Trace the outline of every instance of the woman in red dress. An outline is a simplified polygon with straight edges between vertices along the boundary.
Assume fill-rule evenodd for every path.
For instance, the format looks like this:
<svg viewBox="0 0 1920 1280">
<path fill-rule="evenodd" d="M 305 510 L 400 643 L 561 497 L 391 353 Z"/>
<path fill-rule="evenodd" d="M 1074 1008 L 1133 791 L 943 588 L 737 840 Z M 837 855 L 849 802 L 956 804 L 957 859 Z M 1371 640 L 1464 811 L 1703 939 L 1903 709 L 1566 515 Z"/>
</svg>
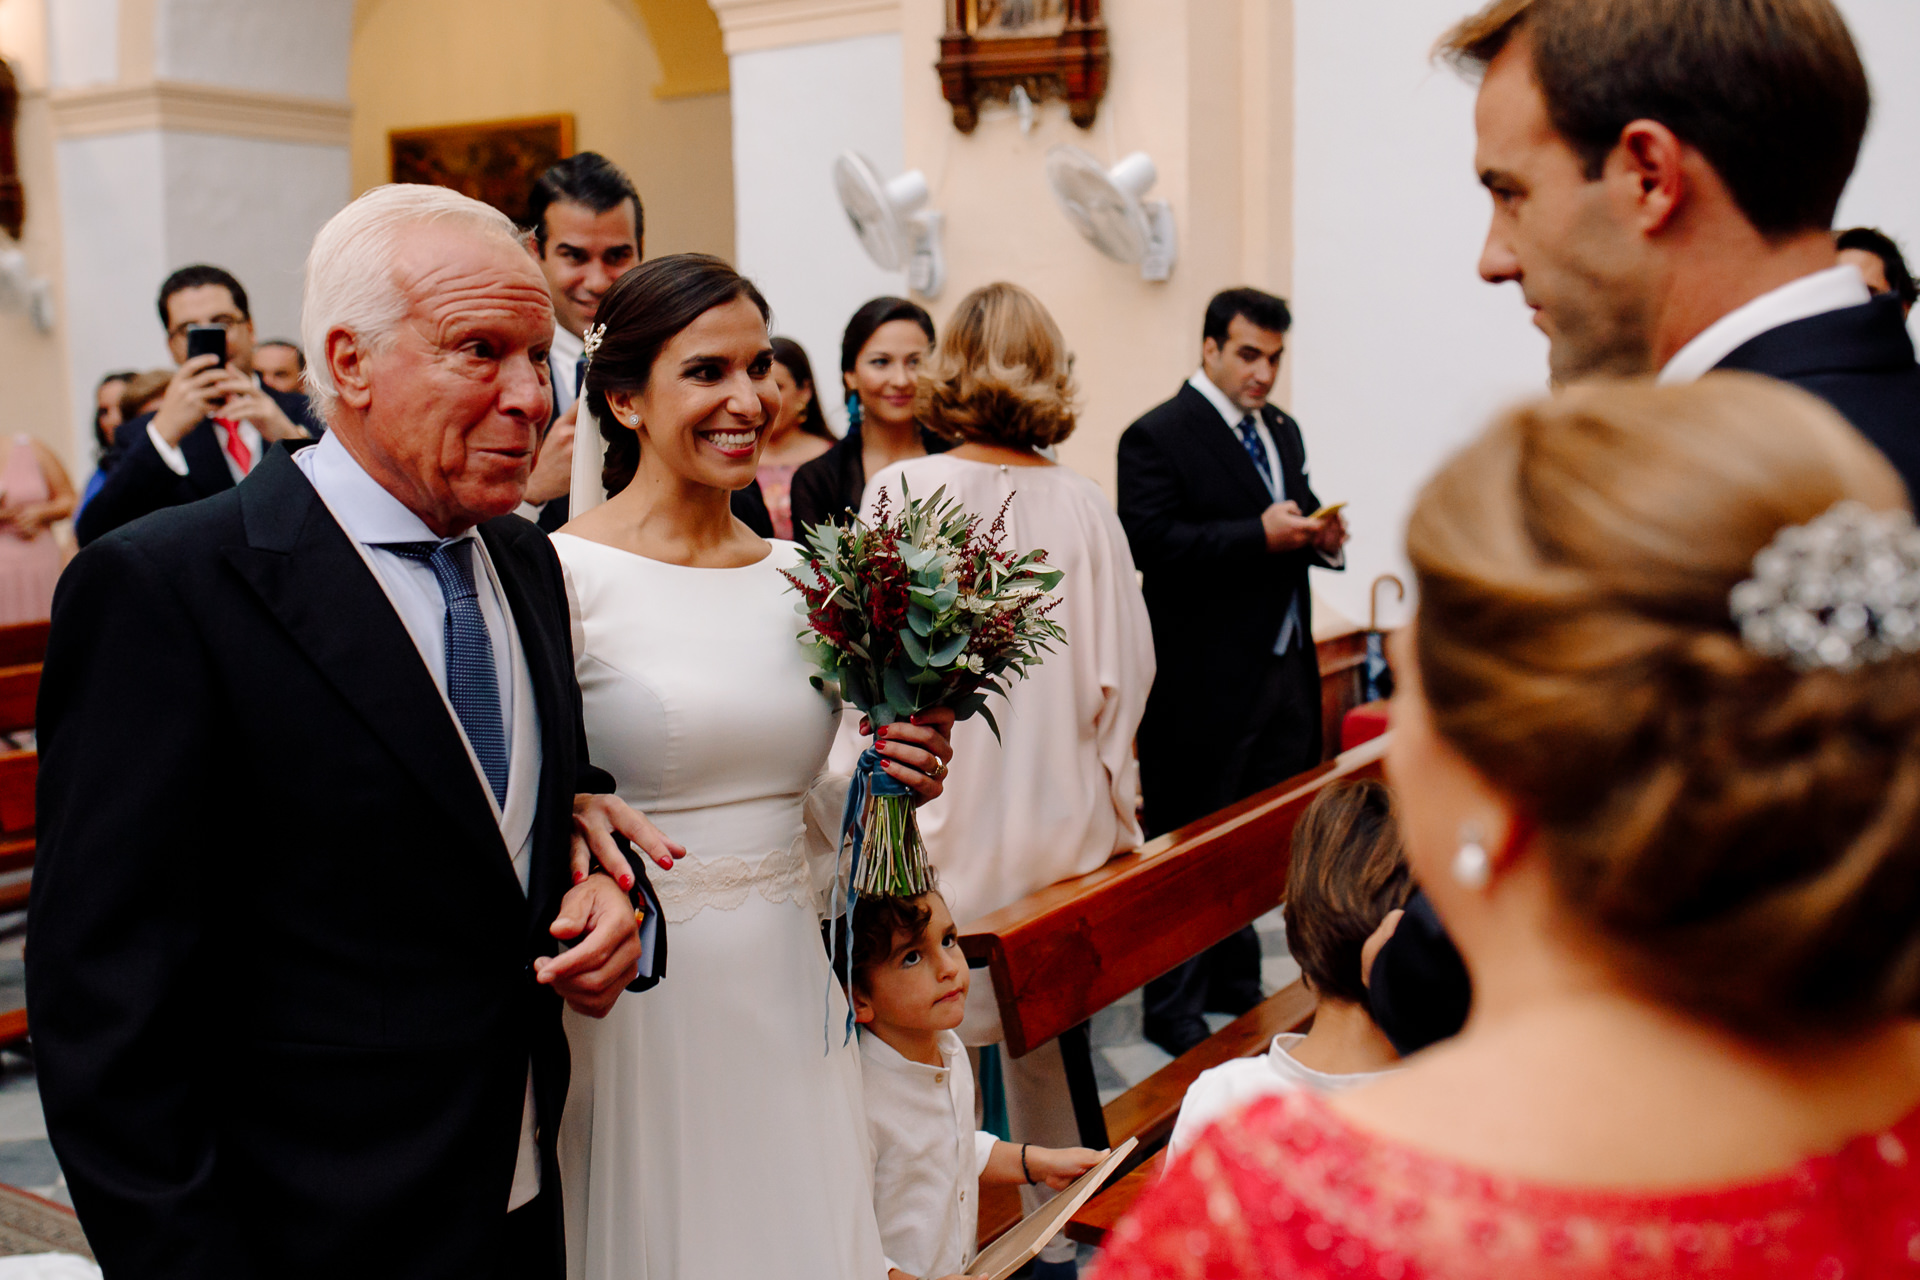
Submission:
<svg viewBox="0 0 1920 1280">
<path fill-rule="evenodd" d="M 1465 1031 L 1377 1085 L 1327 1100 L 1301 1094 L 1264 1101 L 1210 1131 L 1115 1231 L 1098 1280 L 1156 1277 L 1769 1277 L 1844 1280 L 1920 1277 L 1920 857 L 1920 547 L 1900 480 L 1865 440 L 1802 392 L 1737 375 L 1713 375 L 1695 387 L 1595 386 L 1513 412 L 1447 465 L 1419 498 L 1407 540 L 1420 587 L 1419 619 L 1399 636 L 1389 776 L 1399 798 L 1412 866 L 1467 961 L 1476 995 Z"/>
</svg>

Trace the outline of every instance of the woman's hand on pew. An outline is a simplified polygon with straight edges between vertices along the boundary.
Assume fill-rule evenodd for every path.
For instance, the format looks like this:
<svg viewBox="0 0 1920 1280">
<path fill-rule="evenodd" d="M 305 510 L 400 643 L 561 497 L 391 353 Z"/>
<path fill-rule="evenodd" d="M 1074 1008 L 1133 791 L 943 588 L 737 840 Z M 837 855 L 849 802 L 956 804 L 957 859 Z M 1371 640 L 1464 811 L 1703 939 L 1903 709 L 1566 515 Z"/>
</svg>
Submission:
<svg viewBox="0 0 1920 1280">
<path fill-rule="evenodd" d="M 1372 967 L 1379 953 L 1394 934 L 1398 924 L 1405 913 L 1402 909 L 1395 909 L 1387 914 L 1373 933 L 1363 943 L 1361 955 L 1361 973 L 1363 986 L 1370 988 Z"/>
<path fill-rule="evenodd" d="M 907 722 L 896 722 L 883 728 L 876 737 L 875 748 L 884 759 L 887 773 L 912 790 L 916 806 L 939 798 L 953 753 L 950 738 L 955 718 L 953 709 L 943 707 L 917 713 Z M 870 723 L 863 716 L 861 733 L 872 733 Z"/>
<path fill-rule="evenodd" d="M 614 795 L 579 794 L 575 797 L 573 809 L 574 830 L 571 841 L 572 882 L 577 885 L 589 878 L 595 861 L 625 890 L 632 890 L 635 880 L 630 866 L 613 839 L 615 831 L 626 837 L 665 870 L 672 870 L 675 860 L 686 856 L 686 849 L 666 839 L 652 822 Z"/>
</svg>

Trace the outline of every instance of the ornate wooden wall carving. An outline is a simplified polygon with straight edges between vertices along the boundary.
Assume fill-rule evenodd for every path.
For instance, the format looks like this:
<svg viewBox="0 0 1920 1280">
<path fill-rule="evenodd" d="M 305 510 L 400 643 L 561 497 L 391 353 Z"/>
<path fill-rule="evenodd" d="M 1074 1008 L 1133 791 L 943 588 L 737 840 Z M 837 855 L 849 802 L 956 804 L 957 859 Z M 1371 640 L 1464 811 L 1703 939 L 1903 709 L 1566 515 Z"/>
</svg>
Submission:
<svg viewBox="0 0 1920 1280">
<path fill-rule="evenodd" d="M 16 240 L 20 238 L 23 230 L 25 206 L 23 186 L 20 181 L 15 136 L 19 111 L 20 91 L 12 70 L 4 60 L 0 60 L 0 227 Z"/>
<path fill-rule="evenodd" d="M 947 24 L 937 65 L 956 129 L 968 134 L 977 126 L 980 103 L 1007 99 L 1018 85 L 1035 101 L 1066 100 L 1072 120 L 1083 129 L 1092 126 L 1106 87 L 1110 59 L 1107 30 L 1100 13 L 1100 0 L 947 0 Z"/>
</svg>

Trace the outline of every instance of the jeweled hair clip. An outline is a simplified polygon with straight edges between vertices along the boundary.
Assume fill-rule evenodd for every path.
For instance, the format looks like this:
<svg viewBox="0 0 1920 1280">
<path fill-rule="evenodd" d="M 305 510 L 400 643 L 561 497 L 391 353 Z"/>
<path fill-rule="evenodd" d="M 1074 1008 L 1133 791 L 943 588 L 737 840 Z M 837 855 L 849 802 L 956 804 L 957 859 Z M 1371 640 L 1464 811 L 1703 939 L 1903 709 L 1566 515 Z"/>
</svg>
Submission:
<svg viewBox="0 0 1920 1280">
<path fill-rule="evenodd" d="M 1746 648 L 1786 661 L 1799 671 L 1826 669 L 1848 671 L 1901 654 L 1920 652 L 1920 528 L 1906 510 L 1874 511 L 1854 500 L 1838 503 L 1808 524 L 1783 528 L 1753 559 L 1753 575 L 1730 592 L 1730 608 Z"/>
<path fill-rule="evenodd" d="M 586 332 L 583 342 L 583 355 L 589 366 L 605 335 L 607 327 L 604 322 L 599 324 L 590 326 Z"/>
</svg>

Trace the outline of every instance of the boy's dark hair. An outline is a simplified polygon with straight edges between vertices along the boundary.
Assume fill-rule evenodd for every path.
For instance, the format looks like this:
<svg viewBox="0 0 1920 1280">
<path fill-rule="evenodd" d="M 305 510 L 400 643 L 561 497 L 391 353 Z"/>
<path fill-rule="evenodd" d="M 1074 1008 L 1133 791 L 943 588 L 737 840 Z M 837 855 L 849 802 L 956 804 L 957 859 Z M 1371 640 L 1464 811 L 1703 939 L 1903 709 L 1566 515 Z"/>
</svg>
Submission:
<svg viewBox="0 0 1920 1280">
<path fill-rule="evenodd" d="M 1841 250 L 1860 250 L 1874 254 L 1882 261 L 1891 292 L 1905 305 L 1912 306 L 1920 297 L 1920 289 L 1897 243 L 1882 231 L 1869 227 L 1855 227 L 1840 232 L 1836 238 L 1836 249 Z"/>
<path fill-rule="evenodd" d="M 644 242 L 644 213 L 641 200 L 631 180 L 624 172 L 599 153 L 584 151 L 563 159 L 548 168 L 536 182 L 528 200 L 526 220 L 541 255 L 545 255 L 547 240 L 546 212 L 555 201 L 579 204 L 596 214 L 605 213 L 625 201 L 632 201 L 637 251 Z"/>
<path fill-rule="evenodd" d="M 844 972 L 845 947 L 851 946 L 853 983 L 856 990 L 866 991 L 868 975 L 874 967 L 886 961 L 902 937 L 915 937 L 926 928 L 932 918 L 932 907 L 922 898 L 860 895 L 852 914 L 851 938 L 844 916 L 835 922 L 835 944 L 833 961 L 836 974 Z"/>
<path fill-rule="evenodd" d="M 163 283 L 159 292 L 157 305 L 163 328 L 170 330 L 172 325 L 168 304 L 172 296 L 188 289 L 210 285 L 218 285 L 227 289 L 242 319 L 251 319 L 249 302 L 246 290 L 231 273 L 219 267 L 205 264 L 195 264 L 176 270 Z"/>
<path fill-rule="evenodd" d="M 1224 346 L 1231 323 L 1236 316 L 1244 318 L 1262 330 L 1284 333 L 1290 330 L 1292 318 L 1288 305 L 1284 299 L 1250 287 L 1239 287 L 1220 292 L 1211 299 L 1207 307 L 1203 324 L 1203 338 Z"/>
<path fill-rule="evenodd" d="M 1367 993 L 1361 974 L 1361 948 L 1389 912 L 1404 907 L 1413 889 L 1389 789 L 1379 780 L 1330 783 L 1304 813 L 1294 830 L 1285 909 L 1286 936 L 1290 953 L 1318 996 L 1366 1005 Z"/>
<path fill-rule="evenodd" d="M 1443 37 L 1436 52 L 1472 77 L 1477 75 L 1523 30 L 1529 38 L 1532 68 L 1554 127 L 1586 163 L 1588 180 L 1596 180 L 1626 125 L 1642 118 L 1658 121 L 1705 156 L 1753 227 L 1768 238 L 1829 226 L 1859 153 L 1870 113 L 1869 82 L 1848 28 L 1832 0 L 1494 0 Z"/>
</svg>

